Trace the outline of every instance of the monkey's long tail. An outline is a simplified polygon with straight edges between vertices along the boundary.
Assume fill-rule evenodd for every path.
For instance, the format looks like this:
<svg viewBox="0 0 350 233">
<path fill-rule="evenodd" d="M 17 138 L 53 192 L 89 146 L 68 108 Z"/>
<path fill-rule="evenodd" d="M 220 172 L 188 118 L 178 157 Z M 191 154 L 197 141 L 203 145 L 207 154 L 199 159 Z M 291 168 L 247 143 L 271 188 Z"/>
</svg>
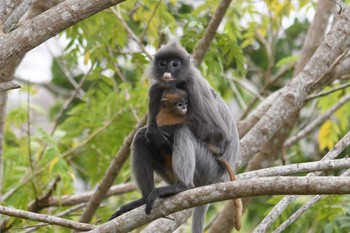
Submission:
<svg viewBox="0 0 350 233">
<path fill-rule="evenodd" d="M 243 211 L 243 205 L 240 197 L 236 199 L 233 199 L 234 217 L 233 215 L 235 228 L 238 232 L 241 228 L 241 224 Z M 235 181 L 235 176 L 234 171 L 232 167 L 228 161 L 224 160 L 225 159 L 218 158 L 218 159 L 225 167 L 229 175 L 230 179 L 230 181 Z"/>
</svg>

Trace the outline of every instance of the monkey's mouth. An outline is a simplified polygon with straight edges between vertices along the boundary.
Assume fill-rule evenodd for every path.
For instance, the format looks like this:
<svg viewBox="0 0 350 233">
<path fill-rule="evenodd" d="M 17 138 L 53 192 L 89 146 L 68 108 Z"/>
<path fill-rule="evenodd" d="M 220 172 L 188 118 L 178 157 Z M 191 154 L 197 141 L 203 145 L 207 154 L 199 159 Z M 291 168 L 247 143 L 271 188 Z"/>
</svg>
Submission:
<svg viewBox="0 0 350 233">
<path fill-rule="evenodd" d="M 171 82 L 175 80 L 172 76 L 171 73 L 167 72 L 165 72 L 162 77 L 161 79 L 165 82 Z"/>
</svg>

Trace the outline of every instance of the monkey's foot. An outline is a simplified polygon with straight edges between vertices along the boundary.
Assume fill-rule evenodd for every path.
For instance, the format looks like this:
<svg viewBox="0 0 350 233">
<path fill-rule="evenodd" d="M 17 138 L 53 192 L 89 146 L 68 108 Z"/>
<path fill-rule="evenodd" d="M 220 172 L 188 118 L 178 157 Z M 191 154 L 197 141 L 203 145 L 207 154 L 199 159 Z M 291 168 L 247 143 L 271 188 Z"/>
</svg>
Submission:
<svg viewBox="0 0 350 233">
<path fill-rule="evenodd" d="M 151 192 L 146 201 L 146 214 L 151 214 L 152 209 L 155 201 L 156 201 L 157 198 L 168 197 L 189 189 L 190 188 L 182 184 L 176 184 L 174 185 L 156 188 Z"/>
</svg>

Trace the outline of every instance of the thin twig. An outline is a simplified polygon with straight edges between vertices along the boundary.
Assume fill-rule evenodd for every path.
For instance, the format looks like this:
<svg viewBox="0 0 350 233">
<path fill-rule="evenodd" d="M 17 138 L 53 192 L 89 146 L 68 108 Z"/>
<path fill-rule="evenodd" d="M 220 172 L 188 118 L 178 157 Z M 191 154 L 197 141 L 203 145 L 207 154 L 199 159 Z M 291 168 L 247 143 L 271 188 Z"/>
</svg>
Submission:
<svg viewBox="0 0 350 233">
<path fill-rule="evenodd" d="M 294 222 L 303 214 L 317 202 L 324 197 L 326 196 L 324 195 L 317 195 L 313 197 L 313 198 L 300 208 L 284 222 L 276 229 L 272 232 L 275 233 L 279 233 L 283 232 L 286 228 L 287 227 Z M 349 169 L 340 176 L 349 176 L 350 174 L 350 169 Z"/>
<path fill-rule="evenodd" d="M 57 214 L 56 217 L 61 217 L 65 216 L 86 206 L 86 203 L 82 203 L 65 210 Z M 28 226 L 25 228 L 31 228 L 21 232 L 24 233 L 36 232 L 38 228 L 50 225 L 47 223 L 42 223 L 32 226 Z"/>
<path fill-rule="evenodd" d="M 337 91 L 342 90 L 350 86 L 350 82 L 348 83 L 343 84 L 338 87 L 331 89 L 327 91 L 322 92 L 314 95 L 312 95 L 306 98 L 305 101 L 308 101 L 313 99 L 322 97 L 328 95 Z"/>
<path fill-rule="evenodd" d="M 345 104 L 350 100 L 350 94 L 346 94 L 348 95 L 343 96 L 337 103 L 321 115 L 319 116 L 300 131 L 296 133 L 293 137 L 287 140 L 283 146 L 287 148 L 294 144 L 299 140 L 307 135 L 311 132 L 318 126 L 328 119 L 331 115 Z"/>
<path fill-rule="evenodd" d="M 77 96 L 79 94 L 82 87 L 86 79 L 89 75 L 91 72 L 93 68 L 93 64 L 88 71 L 81 79 L 79 82 L 79 83 L 75 90 L 70 97 L 66 102 L 62 108 L 60 110 L 55 119 L 53 128 L 51 130 L 50 135 L 52 136 L 57 128 L 58 125 L 65 111 L 67 111 L 67 110 L 69 106 Z"/>
<path fill-rule="evenodd" d="M 79 92 L 80 97 L 84 96 L 85 94 L 84 90 L 81 89 L 81 87 L 79 87 L 79 85 L 72 75 L 70 73 L 65 67 L 59 59 L 56 60 L 58 66 L 65 76 L 69 82 L 77 92 Z M 92 69 L 93 65 L 90 67 L 90 71 Z"/>
<path fill-rule="evenodd" d="M 297 195 L 290 195 L 286 196 L 278 203 L 275 206 L 270 212 L 261 222 L 255 229 L 254 231 L 255 233 L 260 232 L 265 232 L 268 228 L 289 205 L 292 202 L 299 196 Z M 336 158 L 344 149 L 350 145 L 350 131 L 320 160 L 322 161 Z M 322 172 L 317 172 L 315 173 L 310 173 L 306 176 L 311 176 L 320 175 L 321 173 Z"/>
<path fill-rule="evenodd" d="M 288 71 L 293 67 L 293 64 L 288 64 L 290 65 L 287 65 L 278 70 L 277 73 L 273 75 L 268 83 L 264 84 L 264 85 L 259 92 L 259 96 L 264 95 L 268 88 L 277 81 Z M 246 108 L 242 114 L 241 119 L 244 119 L 253 108 L 259 99 L 258 99 L 256 95 L 255 98 L 249 103 L 247 108 Z"/>
<path fill-rule="evenodd" d="M 94 193 L 96 191 L 92 190 L 81 194 L 68 195 L 60 196 L 54 196 L 49 199 L 46 203 L 40 203 L 41 206 L 45 208 L 47 207 L 60 206 L 68 206 L 75 205 L 83 203 L 87 203 Z M 116 196 L 114 195 L 119 195 L 136 190 L 136 184 L 134 183 L 125 183 L 123 184 L 115 185 L 111 187 L 105 197 Z"/>
<path fill-rule="evenodd" d="M 153 19 L 157 10 L 162 2 L 162 0 L 159 0 L 157 4 L 154 8 L 152 13 L 151 16 L 146 24 L 146 27 L 143 32 L 141 36 L 140 37 L 140 41 L 143 41 L 148 29 L 151 24 L 151 22 Z"/>
<path fill-rule="evenodd" d="M 31 140 L 31 118 L 30 99 L 30 95 L 31 95 L 30 91 L 31 87 L 29 79 L 27 85 L 28 85 L 27 92 L 27 132 L 26 130 L 27 136 L 27 141 L 28 157 L 28 161 L 30 169 L 30 174 L 33 174 L 34 168 L 34 162 L 32 157 Z M 35 199 L 36 197 L 37 199 L 37 190 L 33 180 L 31 180 L 30 183 L 32 187 Z"/>
<path fill-rule="evenodd" d="M 274 56 L 273 51 L 270 45 L 264 37 L 257 31 L 256 30 L 255 36 L 256 34 L 256 39 L 262 43 L 265 48 L 267 54 L 268 60 L 268 64 L 267 71 L 263 72 L 265 73 L 265 77 L 269 77 L 271 75 L 271 71 L 273 67 L 275 62 L 274 61 Z"/>
<path fill-rule="evenodd" d="M 279 176 L 284 176 L 297 174 L 302 173 L 308 173 L 318 171 L 326 171 L 335 170 L 346 169 L 350 168 L 350 158 L 342 158 L 344 159 L 326 160 L 324 161 L 310 162 L 293 164 L 287 165 L 268 168 L 252 171 L 236 175 L 236 180 L 242 180 L 260 177 Z"/>
<path fill-rule="evenodd" d="M 60 176 L 55 176 L 57 177 L 53 180 L 49 182 L 47 190 L 45 194 L 40 197 L 36 197 L 35 200 L 30 203 L 28 207 L 28 210 L 32 212 L 40 212 L 44 207 L 45 206 L 41 204 L 43 203 L 47 203 L 51 199 L 53 192 L 56 188 L 57 187 L 57 183 L 61 180 Z"/>
<path fill-rule="evenodd" d="M 316 87 L 319 82 L 323 79 L 329 74 L 333 71 L 333 70 L 343 59 L 347 57 L 348 53 L 350 50 L 350 48 L 347 48 L 343 53 L 338 56 L 335 60 L 323 74 L 315 81 L 314 80 L 313 86 Z"/>
<path fill-rule="evenodd" d="M 132 39 L 137 43 L 145 55 L 151 60 L 152 60 L 152 55 L 149 54 L 143 44 L 137 36 L 128 25 L 125 21 L 123 17 L 121 16 L 120 12 L 118 12 L 115 8 L 111 8 L 112 11 L 121 23 L 124 28 Z"/>
<path fill-rule="evenodd" d="M 209 47 L 213 40 L 217 30 L 232 0 L 221 0 L 215 12 L 208 25 L 204 34 L 204 35 L 196 46 L 193 53 L 193 59 L 195 63 L 196 67 L 200 65 Z"/>
<path fill-rule="evenodd" d="M 2 206 L 0 206 L 0 213 L 6 215 L 29 220 L 34 221 L 44 222 L 49 224 L 61 226 L 66 228 L 84 231 L 90 230 L 94 229 L 95 225 L 89 224 L 81 223 L 61 218 L 58 217 L 41 214 L 31 212 Z"/>
<path fill-rule="evenodd" d="M 69 106 L 74 100 L 80 92 L 81 89 L 83 84 L 88 76 L 91 72 L 93 68 L 93 64 L 88 71 L 81 79 L 78 85 L 74 91 L 64 105 L 60 110 L 55 119 L 54 122 L 53 126 L 50 133 L 50 136 L 54 136 L 53 135 L 57 128 L 63 115 L 67 110 Z M 43 145 L 40 153 L 38 157 L 37 162 L 39 162 L 43 155 L 47 147 L 47 144 L 46 144 L 44 145 Z"/>
</svg>

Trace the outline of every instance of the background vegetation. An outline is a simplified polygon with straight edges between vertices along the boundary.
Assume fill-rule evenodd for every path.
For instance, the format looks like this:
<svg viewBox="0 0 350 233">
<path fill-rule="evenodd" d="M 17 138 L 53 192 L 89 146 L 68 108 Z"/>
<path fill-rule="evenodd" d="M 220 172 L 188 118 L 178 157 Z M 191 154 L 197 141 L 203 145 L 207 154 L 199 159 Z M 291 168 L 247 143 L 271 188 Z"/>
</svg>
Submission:
<svg viewBox="0 0 350 233">
<path fill-rule="evenodd" d="M 22 82 L 21 92 L 27 93 L 28 99 L 6 113 L 3 146 L 3 168 L 1 204 L 8 207 L 61 216 L 78 222 L 87 201 L 82 199 L 72 206 L 64 203 L 64 197 L 91 190 L 100 183 L 114 158 L 118 155 L 128 136 L 147 113 L 147 93 L 150 81 L 144 74 L 155 50 L 168 41 L 176 37 L 191 54 L 203 36 L 218 5 L 218 1 L 182 1 L 128 0 L 77 23 L 57 35 L 67 41 L 62 55 L 55 57 L 51 70 L 53 78 L 50 82 L 52 94 L 55 98 L 56 104 L 48 110 L 32 102 L 39 89 L 47 87 L 40 84 Z M 276 0 L 250 1 L 232 1 L 199 68 L 203 75 L 227 102 L 234 112 L 241 127 L 244 119 L 274 92 L 284 87 L 299 73 L 322 40 L 339 6 L 331 1 L 306 1 L 302 0 L 284 1 Z M 311 95 L 339 88 L 339 90 L 307 100 L 293 120 L 288 120 L 289 126 L 282 126 L 286 131 L 278 143 L 265 145 L 265 149 L 255 155 L 248 165 L 243 167 L 240 172 L 279 165 L 318 161 L 349 131 L 350 113 L 349 65 L 347 52 L 337 64 L 343 64 L 342 71 L 334 74 Z M 328 196 L 317 203 L 284 232 L 350 232 L 350 215 L 349 196 Z M 121 205 L 140 197 L 132 183 L 129 161 L 122 160 L 114 184 L 131 184 L 130 188 L 121 194 L 106 198 L 93 216 L 92 223 L 103 223 Z M 247 199 L 242 232 L 251 232 L 283 196 L 264 196 Z M 3 215 L 1 219 L 1 232 L 14 232 L 34 230 L 38 232 L 70 232 L 70 230 L 52 225 L 32 229 L 33 222 Z M 320 121 L 318 125 L 296 142 L 284 147 L 284 142 L 309 125 L 339 102 L 344 97 L 345 102 L 329 115 Z M 284 211 L 270 229 L 274 228 L 283 222 L 295 211 L 312 197 L 306 196 L 298 199 Z M 322 33 L 317 36 L 309 35 L 308 31 L 318 10 L 327 17 Z M 215 229 L 216 218 L 226 203 L 222 202 L 211 205 L 207 217 L 208 231 Z M 32 122 L 33 115 L 49 111 L 50 128 L 43 128 Z M 306 41 L 316 46 L 306 61 L 302 61 Z M 326 175 L 340 175 L 340 171 L 328 171 Z M 321 2 L 329 2 L 326 9 L 320 9 Z M 339 157 L 343 157 L 350 152 L 348 147 Z M 189 232 L 188 223 L 182 227 L 184 232 Z M 230 232 L 233 224 L 227 224 L 226 231 Z M 64 89 L 64 95 L 57 91 Z"/>
</svg>

